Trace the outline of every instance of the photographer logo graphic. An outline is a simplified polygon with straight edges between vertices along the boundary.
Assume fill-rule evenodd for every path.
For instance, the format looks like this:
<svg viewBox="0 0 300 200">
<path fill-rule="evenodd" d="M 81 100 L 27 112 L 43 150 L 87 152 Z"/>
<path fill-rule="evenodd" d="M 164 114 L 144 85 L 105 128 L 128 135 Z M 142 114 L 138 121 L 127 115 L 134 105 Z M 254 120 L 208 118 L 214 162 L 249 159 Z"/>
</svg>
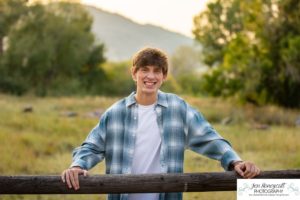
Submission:
<svg viewBox="0 0 300 200">
<path fill-rule="evenodd" d="M 300 200 L 300 179 L 237 179 L 237 200 L 280 200 Z"/>
</svg>

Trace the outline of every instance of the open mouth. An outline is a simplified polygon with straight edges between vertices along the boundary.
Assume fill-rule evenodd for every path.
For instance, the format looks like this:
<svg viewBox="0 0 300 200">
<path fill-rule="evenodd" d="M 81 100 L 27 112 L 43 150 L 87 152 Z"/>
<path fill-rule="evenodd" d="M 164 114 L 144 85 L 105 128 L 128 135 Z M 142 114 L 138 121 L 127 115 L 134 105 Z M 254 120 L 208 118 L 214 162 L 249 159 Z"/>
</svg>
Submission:
<svg viewBox="0 0 300 200">
<path fill-rule="evenodd" d="M 145 80 L 144 84 L 147 86 L 153 86 L 157 83 L 155 82 L 146 82 Z"/>
</svg>

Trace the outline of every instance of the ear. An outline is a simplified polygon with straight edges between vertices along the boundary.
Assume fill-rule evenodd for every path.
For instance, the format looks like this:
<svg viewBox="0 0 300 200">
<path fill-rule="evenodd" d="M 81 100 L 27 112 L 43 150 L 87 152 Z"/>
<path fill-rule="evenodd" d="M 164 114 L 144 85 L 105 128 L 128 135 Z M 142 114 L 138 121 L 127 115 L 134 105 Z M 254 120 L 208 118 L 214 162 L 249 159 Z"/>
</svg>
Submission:
<svg viewBox="0 0 300 200">
<path fill-rule="evenodd" d="M 167 74 L 164 74 L 163 77 L 163 82 L 165 82 L 167 78 Z"/>
<path fill-rule="evenodd" d="M 132 66 L 131 69 L 131 74 L 132 78 L 136 83 L 137 80 L 136 75 L 136 71 L 134 70 L 136 70 L 135 66 Z"/>
</svg>

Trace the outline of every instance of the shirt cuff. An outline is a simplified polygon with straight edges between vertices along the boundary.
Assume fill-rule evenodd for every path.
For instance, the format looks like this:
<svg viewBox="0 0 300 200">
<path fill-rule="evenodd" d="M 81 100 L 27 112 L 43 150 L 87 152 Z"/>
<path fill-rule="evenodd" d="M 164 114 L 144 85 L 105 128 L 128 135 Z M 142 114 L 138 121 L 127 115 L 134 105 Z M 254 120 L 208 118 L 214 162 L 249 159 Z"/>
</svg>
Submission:
<svg viewBox="0 0 300 200">
<path fill-rule="evenodd" d="M 227 171 L 231 170 L 230 169 L 230 164 L 234 161 L 242 161 L 240 157 L 237 154 L 237 153 L 231 150 L 229 151 L 228 151 L 222 156 L 221 163 L 222 167 Z"/>
<path fill-rule="evenodd" d="M 72 167 L 78 166 L 82 168 L 83 169 L 87 170 L 86 164 L 84 163 L 87 163 L 83 160 L 80 159 L 75 161 L 70 165 L 70 169 Z"/>
</svg>

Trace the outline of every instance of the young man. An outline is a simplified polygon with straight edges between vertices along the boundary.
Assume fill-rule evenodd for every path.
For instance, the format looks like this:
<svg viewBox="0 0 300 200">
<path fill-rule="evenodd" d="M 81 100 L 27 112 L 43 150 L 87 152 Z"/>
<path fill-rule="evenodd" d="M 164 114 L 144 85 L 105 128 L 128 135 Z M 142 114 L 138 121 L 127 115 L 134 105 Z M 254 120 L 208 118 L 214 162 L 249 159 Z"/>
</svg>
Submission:
<svg viewBox="0 0 300 200">
<path fill-rule="evenodd" d="M 244 178 L 251 178 L 259 174 L 260 170 L 256 166 L 250 162 L 242 161 L 227 141 L 222 138 L 203 117 L 199 112 L 194 109 L 182 99 L 176 95 L 159 91 L 162 84 L 166 79 L 168 70 L 168 63 L 166 55 L 160 50 L 153 48 L 145 48 L 138 52 L 133 59 L 132 77 L 136 84 L 136 91 L 113 105 L 103 114 L 98 125 L 92 130 L 82 145 L 74 150 L 73 161 L 70 168 L 65 170 L 62 174 L 62 179 L 70 188 L 79 189 L 78 175 L 82 174 L 86 175 L 87 171 L 105 158 L 106 162 L 106 174 L 131 174 L 154 173 L 183 173 L 184 151 L 186 148 L 213 159 L 220 160 L 222 167 L 226 170 L 234 170 Z M 182 193 L 153 193 L 149 194 L 109 194 L 108 199 L 137 200 L 156 200 L 160 199 L 171 200 L 178 200 L 182 199 Z"/>
</svg>

